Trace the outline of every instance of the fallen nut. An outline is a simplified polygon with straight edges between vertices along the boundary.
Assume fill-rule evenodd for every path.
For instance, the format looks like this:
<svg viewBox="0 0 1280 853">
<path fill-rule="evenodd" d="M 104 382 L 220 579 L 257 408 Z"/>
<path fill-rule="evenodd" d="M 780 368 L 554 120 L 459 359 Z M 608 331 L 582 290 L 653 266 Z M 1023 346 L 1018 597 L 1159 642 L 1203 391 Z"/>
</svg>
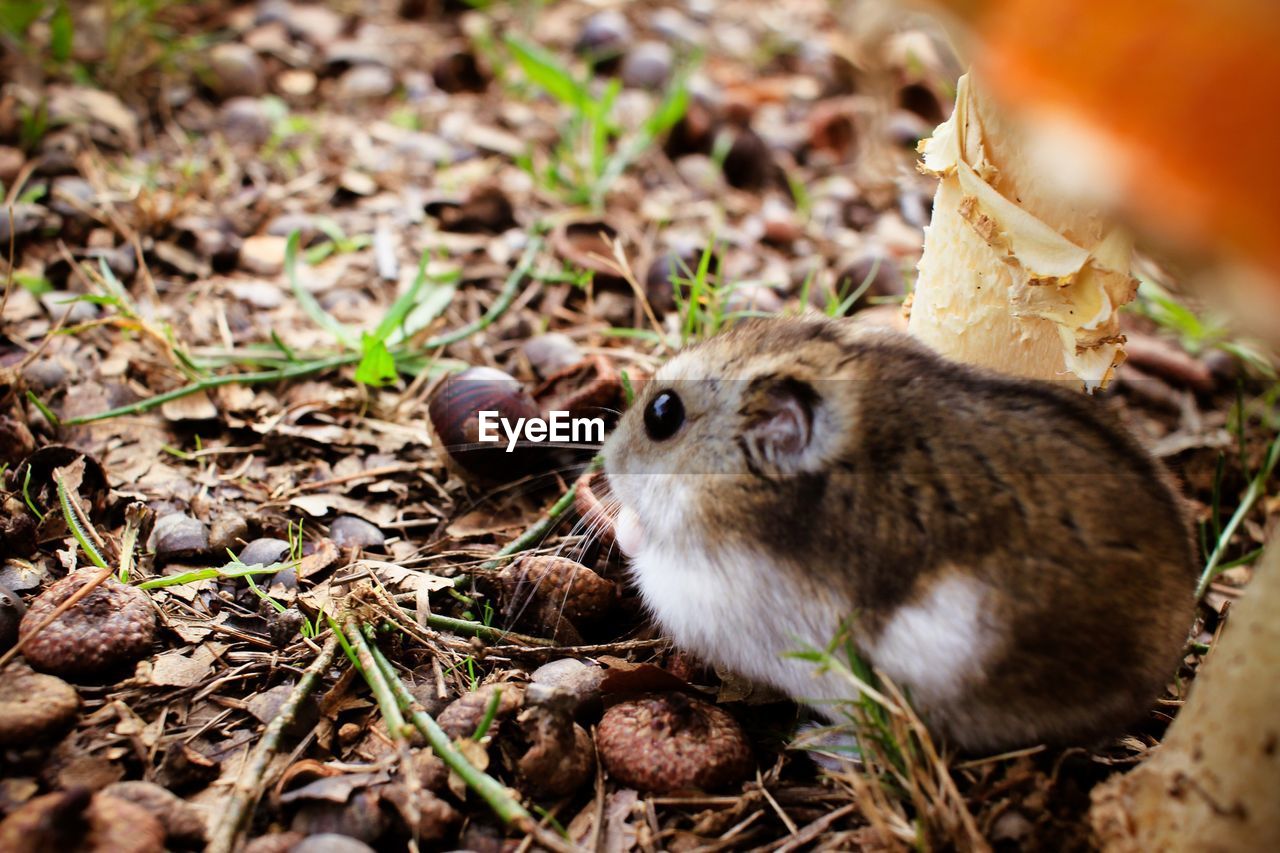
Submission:
<svg viewBox="0 0 1280 853">
<path fill-rule="evenodd" d="M 527 789 L 538 798 L 556 798 L 571 795 L 589 779 L 596 764 L 590 736 L 572 717 L 579 700 L 569 691 L 536 684 L 526 690 L 526 706 L 517 719 L 530 744 L 529 748 L 518 760 L 518 771 Z"/>
<path fill-rule="evenodd" d="M 503 477 L 513 479 L 527 470 L 538 455 L 525 448 L 518 448 L 512 453 L 506 453 L 506 440 L 488 444 L 480 442 L 479 412 L 484 411 L 497 412 L 497 417 L 512 420 L 533 418 L 539 415 L 538 407 L 517 380 L 502 371 L 487 367 L 472 367 L 446 379 L 434 393 L 428 405 L 429 418 L 440 443 L 451 461 L 468 473 L 491 479 Z M 497 430 L 497 420 L 492 423 Z"/>
<path fill-rule="evenodd" d="M 21 622 L 19 633 L 26 659 L 37 670 L 67 677 L 97 675 L 138 660 L 149 651 L 155 633 L 155 617 L 145 592 L 109 578 L 43 629 L 39 627 L 58 606 L 81 588 L 96 572 L 81 570 L 54 583 L 32 602 Z"/>
<path fill-rule="evenodd" d="M 464 694 L 449 704 L 438 716 L 437 720 L 442 729 L 452 738 L 465 738 L 473 735 L 486 714 L 495 691 L 501 690 L 501 696 L 494 719 L 495 723 L 509 717 L 523 705 L 524 687 L 518 683 L 486 684 L 475 691 Z"/>
<path fill-rule="evenodd" d="M 159 821 L 163 828 L 168 842 L 194 847 L 202 846 L 206 839 L 206 823 L 199 810 L 194 806 L 157 784 L 143 781 L 121 781 L 107 786 L 102 793 L 106 795 L 133 803 L 143 808 Z"/>
<path fill-rule="evenodd" d="M 74 850 L 83 853 L 161 853 L 165 850 L 164 831 L 159 821 L 141 806 L 103 793 L 93 794 L 85 787 L 51 793 L 30 800 L 0 822 L 0 849 L 10 853 L 42 853 L 46 851 Z"/>
<path fill-rule="evenodd" d="M 681 693 L 671 693 L 618 703 L 606 711 L 597 729 L 596 742 L 601 759 L 610 774 L 625 784 L 645 792 L 663 793 L 692 788 L 708 790 L 724 787 L 743 780 L 751 771 L 751 755 L 746 735 L 733 717 L 719 707 L 689 697 Z"/>
<path fill-rule="evenodd" d="M 78 714 L 80 703 L 75 689 L 57 677 L 39 674 L 23 668 L 15 672 L 16 666 L 0 676 L 0 746 L 26 745 L 62 733 L 72 724 Z"/>
<path fill-rule="evenodd" d="M 588 567 L 569 559 L 551 556 L 534 556 L 521 559 L 503 568 L 497 575 L 506 599 L 505 610 L 516 619 L 531 601 L 537 605 L 536 613 L 547 627 L 555 630 L 562 618 L 575 626 L 598 620 L 612 608 L 617 595 L 615 584 L 601 577 Z"/>
</svg>

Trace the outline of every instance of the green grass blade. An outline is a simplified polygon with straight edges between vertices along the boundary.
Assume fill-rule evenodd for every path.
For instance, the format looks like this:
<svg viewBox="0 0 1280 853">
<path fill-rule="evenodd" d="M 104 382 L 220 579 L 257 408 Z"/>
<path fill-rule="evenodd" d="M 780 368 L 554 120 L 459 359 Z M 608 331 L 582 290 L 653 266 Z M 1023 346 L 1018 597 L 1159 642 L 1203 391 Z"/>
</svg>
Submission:
<svg viewBox="0 0 1280 853">
<path fill-rule="evenodd" d="M 551 52 L 509 34 L 505 39 L 506 44 L 528 81 L 562 103 L 578 111 L 584 110 L 590 99 L 589 92 Z"/>
<path fill-rule="evenodd" d="M 318 325 L 326 330 L 345 348 L 351 350 L 360 349 L 355 333 L 323 309 L 309 291 L 302 287 L 298 275 L 298 252 L 301 232 L 293 231 L 287 240 L 284 266 L 286 274 L 295 297 L 304 310 Z"/>
</svg>

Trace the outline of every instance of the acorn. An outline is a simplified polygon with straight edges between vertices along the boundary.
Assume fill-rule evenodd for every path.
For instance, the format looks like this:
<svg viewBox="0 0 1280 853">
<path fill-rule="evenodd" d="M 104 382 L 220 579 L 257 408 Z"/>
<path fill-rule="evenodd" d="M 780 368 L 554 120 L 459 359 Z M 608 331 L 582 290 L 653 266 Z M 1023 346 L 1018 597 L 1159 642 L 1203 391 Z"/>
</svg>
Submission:
<svg viewBox="0 0 1280 853">
<path fill-rule="evenodd" d="M 453 739 L 472 737 L 487 713 L 495 691 L 501 691 L 494 719 L 495 724 L 513 715 L 523 706 L 525 686 L 514 683 L 491 683 L 458 697 L 442 710 L 437 717 L 439 725 Z"/>
<path fill-rule="evenodd" d="M 75 689 L 57 677 L 39 674 L 28 669 L 15 667 L 6 671 L 0 681 L 0 746 L 25 746 L 56 737 L 66 731 L 76 719 L 80 706 L 79 698 Z"/>
<path fill-rule="evenodd" d="M 585 729 L 574 721 L 574 712 L 579 701 L 571 692 L 539 684 L 531 684 L 526 691 L 525 707 L 517 719 L 530 746 L 517 761 L 517 769 L 524 788 L 538 798 L 547 799 L 570 796 L 591 777 L 595 767 L 595 754 L 591 739 Z"/>
<path fill-rule="evenodd" d="M 539 417 L 539 407 L 516 379 L 498 369 L 481 366 L 468 368 L 445 379 L 433 394 L 428 406 L 428 414 L 436 435 L 451 461 L 467 473 L 486 479 L 513 479 L 529 471 L 538 458 L 537 448 L 519 447 L 507 453 L 507 436 L 498 429 L 500 439 L 495 442 L 480 442 L 479 412 L 494 411 L 499 417 L 513 422 L 517 419 Z"/>
<path fill-rule="evenodd" d="M 95 575 L 97 570 L 80 570 L 52 584 L 32 602 L 20 625 L 19 634 L 24 643 L 23 652 L 28 662 L 37 670 L 65 677 L 96 677 L 137 661 L 149 652 L 155 632 L 155 617 L 147 593 L 109 577 L 81 600 L 45 627 L 38 628 L 53 611 Z"/>
<path fill-rule="evenodd" d="M 598 754 L 611 775 L 624 784 L 647 793 L 665 793 L 688 789 L 714 790 L 744 781 L 752 770 L 751 752 L 745 733 L 733 717 L 721 708 L 679 693 L 669 693 L 618 703 L 605 712 L 596 732 Z"/>
<path fill-rule="evenodd" d="M 89 789 L 81 787 L 47 794 L 30 800 L 14 811 L 0 823 L 0 849 L 12 853 L 40 853 L 52 850 L 75 850 L 84 853 L 164 853 L 165 833 L 161 823 L 142 806 L 104 793 L 92 794 Z"/>
<path fill-rule="evenodd" d="M 518 560 L 503 568 L 497 576 L 506 598 L 508 612 L 515 615 L 531 600 L 537 607 L 536 612 L 547 626 L 554 629 L 562 618 L 577 626 L 597 621 L 611 610 L 617 595 L 616 585 L 586 566 L 566 558 L 546 555 L 535 555 Z"/>
</svg>

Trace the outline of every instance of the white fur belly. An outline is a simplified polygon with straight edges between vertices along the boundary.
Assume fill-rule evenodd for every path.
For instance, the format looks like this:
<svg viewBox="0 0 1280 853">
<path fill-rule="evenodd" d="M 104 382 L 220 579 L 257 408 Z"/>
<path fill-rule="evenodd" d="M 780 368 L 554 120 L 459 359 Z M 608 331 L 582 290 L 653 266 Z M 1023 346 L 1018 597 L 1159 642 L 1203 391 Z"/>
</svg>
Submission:
<svg viewBox="0 0 1280 853">
<path fill-rule="evenodd" d="M 817 704 L 856 696 L 856 690 L 847 681 L 832 675 L 820 676 L 814 663 L 786 657 L 787 653 L 825 647 L 841 627 L 833 608 L 815 608 L 813 600 L 778 578 L 776 566 L 756 558 L 726 550 L 713 556 L 684 551 L 677 555 L 658 548 L 643 548 L 632 562 L 632 570 L 646 604 L 674 644 L 708 661 L 774 687 L 801 702 Z"/>
<path fill-rule="evenodd" d="M 825 710 L 835 701 L 856 699 L 857 689 L 847 678 L 837 674 L 820 675 L 815 663 L 786 657 L 786 653 L 827 647 L 850 614 L 827 592 L 808 590 L 778 577 L 779 569 L 767 561 L 728 549 L 710 555 L 692 548 L 668 549 L 646 546 L 632 559 L 632 571 L 647 606 L 674 643 L 706 660 L 783 691 L 797 701 Z M 909 604 L 900 606 L 864 650 L 871 662 L 926 706 L 962 698 L 970 681 L 979 675 L 993 648 L 995 634 L 987 628 L 984 610 L 984 591 L 976 582 L 959 575 L 943 575 Z"/>
</svg>

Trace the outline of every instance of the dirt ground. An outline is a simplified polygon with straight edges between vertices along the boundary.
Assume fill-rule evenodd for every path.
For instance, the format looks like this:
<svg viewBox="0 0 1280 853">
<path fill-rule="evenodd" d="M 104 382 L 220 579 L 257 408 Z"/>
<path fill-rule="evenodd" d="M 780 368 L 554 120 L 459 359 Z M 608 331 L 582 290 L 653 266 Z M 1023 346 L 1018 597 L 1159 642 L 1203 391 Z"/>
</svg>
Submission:
<svg viewBox="0 0 1280 853">
<path fill-rule="evenodd" d="M 519 386 L 488 385 L 495 406 L 594 411 L 625 406 L 631 388 L 675 349 L 748 315 L 815 311 L 899 326 L 931 210 L 933 180 L 915 170 L 915 144 L 948 114 L 960 64 L 928 19 L 904 18 L 867 48 L 825 2 L 513 3 L 386 2 L 111 3 L 4 3 L 0 34 L 0 269 L 4 281 L 0 357 L 0 652 L 57 602 L 46 591 L 67 574 L 110 579 L 37 638 L 0 675 L 0 713 L 60 717 L 0 724 L 0 816 L 41 810 L 28 849 L 293 849 L 304 836 L 336 832 L 381 850 L 570 847 L 610 850 L 982 849 L 1089 849 L 1089 789 L 1136 764 L 1162 738 L 1280 508 L 1268 491 L 1280 424 L 1273 355 L 1236 337 L 1152 261 L 1140 264 L 1144 288 L 1124 317 L 1131 355 L 1103 397 L 1173 471 L 1196 509 L 1205 557 L 1216 565 L 1177 677 L 1140 727 L 1102 746 L 988 757 L 931 755 L 922 737 L 907 731 L 897 774 L 864 768 L 823 773 L 789 742 L 801 717 L 795 706 L 671 648 L 646 619 L 606 530 L 582 516 L 593 492 L 568 493 L 594 453 L 449 454 L 465 428 L 439 400 L 447 373 L 478 365 L 505 371 Z M 654 730 L 693 725 L 700 757 L 628 773 L 599 755 L 604 709 L 654 694 L 664 699 Z M 450 771 L 400 713 L 376 650 L 474 771 Z M 348 850 L 330 838 L 296 850 Z M 727 727 L 726 747 L 697 726 Z"/>
</svg>

